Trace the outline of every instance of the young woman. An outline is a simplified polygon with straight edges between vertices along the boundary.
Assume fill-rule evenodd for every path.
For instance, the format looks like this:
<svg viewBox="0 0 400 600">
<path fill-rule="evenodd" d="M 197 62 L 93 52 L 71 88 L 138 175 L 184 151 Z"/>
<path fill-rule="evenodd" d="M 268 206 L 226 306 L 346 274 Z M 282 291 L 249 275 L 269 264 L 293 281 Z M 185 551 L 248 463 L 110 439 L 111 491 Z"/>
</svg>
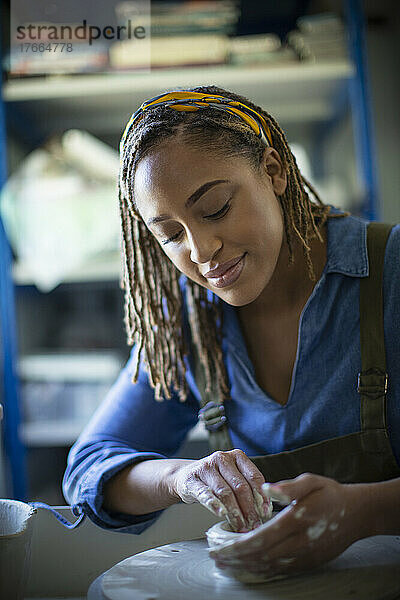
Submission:
<svg viewBox="0 0 400 600">
<path fill-rule="evenodd" d="M 117 382 L 70 452 L 63 485 L 66 498 L 101 526 L 140 534 L 169 504 L 198 501 L 218 515 L 225 515 L 235 530 L 252 532 L 229 549 L 212 553 L 221 569 L 239 560 L 246 569 L 274 574 L 302 571 L 335 557 L 355 540 L 374 534 L 400 533 L 400 349 L 399 274 L 400 226 L 372 230 L 367 221 L 324 204 L 300 172 L 281 128 L 268 113 L 239 95 L 213 86 L 168 92 L 145 102 L 129 121 L 121 141 L 120 202 L 123 240 L 126 329 L 133 351 Z M 197 423 L 199 413 L 213 434 L 213 453 L 199 460 L 173 459 L 189 430 Z M 264 481 L 287 497 L 289 505 L 260 529 L 267 506 L 259 502 Z M 383 288 L 384 318 L 379 298 Z"/>
</svg>

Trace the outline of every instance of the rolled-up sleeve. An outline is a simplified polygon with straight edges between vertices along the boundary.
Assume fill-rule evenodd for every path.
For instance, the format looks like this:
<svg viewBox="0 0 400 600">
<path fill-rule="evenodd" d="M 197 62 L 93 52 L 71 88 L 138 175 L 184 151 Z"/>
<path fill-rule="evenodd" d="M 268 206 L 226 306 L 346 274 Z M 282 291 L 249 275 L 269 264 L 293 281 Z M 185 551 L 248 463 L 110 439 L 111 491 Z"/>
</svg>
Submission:
<svg viewBox="0 0 400 600">
<path fill-rule="evenodd" d="M 142 515 L 131 515 L 106 511 L 103 507 L 103 486 L 112 476 L 125 467 L 143 460 L 169 458 L 176 454 L 190 429 L 196 425 L 199 406 L 198 400 L 190 390 L 186 402 L 181 402 L 175 394 L 171 399 L 158 402 L 154 399 L 154 389 L 150 386 L 147 372 L 141 361 L 137 384 L 132 384 L 135 346 L 127 363 L 120 373 L 117 380 L 100 406 L 69 452 L 67 466 L 62 483 L 64 496 L 72 507 L 84 512 L 94 523 L 103 528 L 138 534 L 151 525 L 163 511 L 158 511 Z"/>
</svg>

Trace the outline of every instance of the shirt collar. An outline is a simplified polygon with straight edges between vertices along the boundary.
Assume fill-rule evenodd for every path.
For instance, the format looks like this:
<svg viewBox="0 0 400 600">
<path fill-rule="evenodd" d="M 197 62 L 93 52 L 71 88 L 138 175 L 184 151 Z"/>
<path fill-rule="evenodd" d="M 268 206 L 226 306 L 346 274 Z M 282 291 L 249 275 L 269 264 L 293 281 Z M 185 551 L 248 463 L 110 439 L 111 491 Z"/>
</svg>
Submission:
<svg viewBox="0 0 400 600">
<path fill-rule="evenodd" d="M 368 255 L 367 248 L 367 229 L 368 221 L 353 215 L 341 218 L 328 218 L 327 223 L 327 261 L 324 269 L 324 273 L 337 272 L 345 275 L 359 277 L 367 277 L 369 273 Z M 336 214 L 343 214 L 343 211 L 331 206 L 331 213 Z"/>
<path fill-rule="evenodd" d="M 327 259 L 321 278 L 328 273 L 338 273 L 353 277 L 368 277 L 369 269 L 366 236 L 368 221 L 359 217 L 352 215 L 340 218 L 327 218 Z M 247 356 L 236 312 L 234 307 L 222 301 L 224 325 L 224 334 L 223 339 L 234 344 L 236 353 L 242 354 L 244 362 Z M 331 206 L 331 213 L 343 214 L 343 211 Z"/>
</svg>

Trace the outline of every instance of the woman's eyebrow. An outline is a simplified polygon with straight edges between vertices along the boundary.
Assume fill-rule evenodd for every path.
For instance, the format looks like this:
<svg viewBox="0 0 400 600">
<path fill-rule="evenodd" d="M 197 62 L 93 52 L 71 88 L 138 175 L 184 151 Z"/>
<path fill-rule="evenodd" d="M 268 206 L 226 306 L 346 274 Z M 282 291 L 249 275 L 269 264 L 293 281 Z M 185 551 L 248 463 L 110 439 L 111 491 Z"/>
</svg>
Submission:
<svg viewBox="0 0 400 600">
<path fill-rule="evenodd" d="M 214 180 L 205 183 L 189 196 L 185 203 L 185 207 L 188 208 L 192 207 L 203 194 L 216 185 L 223 183 L 228 183 L 230 180 Z M 169 215 L 163 214 L 152 218 L 147 221 L 147 226 L 164 221 L 171 218 Z"/>
</svg>

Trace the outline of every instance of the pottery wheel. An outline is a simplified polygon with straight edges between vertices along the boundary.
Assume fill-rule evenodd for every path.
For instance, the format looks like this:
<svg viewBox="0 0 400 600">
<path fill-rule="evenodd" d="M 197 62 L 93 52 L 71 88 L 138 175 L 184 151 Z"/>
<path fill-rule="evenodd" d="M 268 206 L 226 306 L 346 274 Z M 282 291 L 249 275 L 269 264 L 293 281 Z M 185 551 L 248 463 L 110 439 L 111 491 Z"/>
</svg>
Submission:
<svg viewBox="0 0 400 600">
<path fill-rule="evenodd" d="M 377 536 L 361 540 L 354 544 L 341 555 L 321 568 L 306 574 L 260 584 L 244 584 L 220 574 L 208 554 L 206 539 L 188 541 L 170 544 L 146 551 L 123 560 L 105 573 L 101 580 L 103 597 L 109 600 L 202 600 L 208 599 L 229 600 L 302 600 L 312 598 L 316 600 L 392 600 L 400 598 L 400 536 Z"/>
</svg>

